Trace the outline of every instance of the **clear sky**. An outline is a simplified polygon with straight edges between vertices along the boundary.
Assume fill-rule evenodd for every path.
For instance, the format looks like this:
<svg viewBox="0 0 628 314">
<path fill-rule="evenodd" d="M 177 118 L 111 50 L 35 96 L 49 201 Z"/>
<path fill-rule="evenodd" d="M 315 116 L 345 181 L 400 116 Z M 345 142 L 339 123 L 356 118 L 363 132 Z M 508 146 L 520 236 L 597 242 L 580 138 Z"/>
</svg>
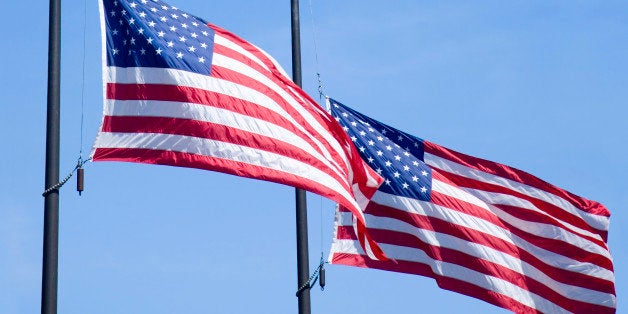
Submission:
<svg viewBox="0 0 628 314">
<path fill-rule="evenodd" d="M 620 1 L 369 1 L 312 0 L 318 51 L 316 62 L 309 1 L 301 0 L 304 89 L 317 99 L 316 71 L 321 73 L 325 93 L 353 108 L 404 131 L 460 151 L 520 168 L 574 193 L 604 203 L 612 213 L 609 245 L 615 262 L 618 313 L 628 313 L 623 297 L 628 291 L 628 246 L 621 242 L 628 237 L 628 161 L 628 2 Z M 59 256 L 59 313 L 297 313 L 294 188 L 201 170 L 110 162 L 86 164 L 86 191 L 79 198 L 72 180 L 61 190 Z M 46 0 L 7 1 L 0 25 L 1 92 L 0 131 L 2 142 L 0 158 L 0 313 L 38 313 L 40 305 L 44 175 L 48 7 Z M 506 311 L 479 300 L 439 289 L 432 279 L 374 270 L 328 265 L 326 290 L 312 289 L 312 313 L 501 313 Z M 100 37 L 97 1 L 64 0 L 62 6 L 62 87 L 61 177 L 75 166 L 81 147 L 81 103 L 84 117 L 82 148 L 86 158 L 101 120 L 102 103 Z M 169 3 L 236 33 L 270 53 L 290 72 L 290 1 L 223 1 L 173 0 Z M 308 199 L 310 263 L 313 270 L 322 253 L 327 257 L 332 235 L 334 203 L 309 193 Z"/>
</svg>

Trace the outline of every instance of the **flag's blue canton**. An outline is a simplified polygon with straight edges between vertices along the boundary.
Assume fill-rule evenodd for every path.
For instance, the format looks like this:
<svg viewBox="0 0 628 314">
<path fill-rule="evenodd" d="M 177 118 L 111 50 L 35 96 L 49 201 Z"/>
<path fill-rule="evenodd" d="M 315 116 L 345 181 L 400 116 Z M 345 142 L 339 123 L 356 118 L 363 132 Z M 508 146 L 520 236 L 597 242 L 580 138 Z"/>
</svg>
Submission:
<svg viewBox="0 0 628 314">
<path fill-rule="evenodd" d="M 214 31 L 201 19 L 158 0 L 103 0 L 106 28 L 106 36 L 107 62 L 108 66 L 129 67 L 147 67 L 172 68 L 204 74 L 210 74 L 214 43 Z"/>
<path fill-rule="evenodd" d="M 423 161 L 424 152 L 423 145 L 423 140 L 376 121 L 353 110 L 330 98 L 331 113 L 349 135 L 357 148 L 362 158 L 385 179 L 379 190 L 388 193 L 428 201 L 430 200 L 432 181 L 432 170 Z"/>
</svg>

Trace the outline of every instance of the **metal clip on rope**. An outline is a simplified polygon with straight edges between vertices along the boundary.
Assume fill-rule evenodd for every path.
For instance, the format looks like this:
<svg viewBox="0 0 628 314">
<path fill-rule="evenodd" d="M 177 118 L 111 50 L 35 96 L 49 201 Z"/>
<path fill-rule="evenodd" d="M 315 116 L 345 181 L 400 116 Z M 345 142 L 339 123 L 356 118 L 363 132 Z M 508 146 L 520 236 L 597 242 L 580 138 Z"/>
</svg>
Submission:
<svg viewBox="0 0 628 314">
<path fill-rule="evenodd" d="M 320 277 L 320 281 L 319 283 L 321 287 L 321 290 L 324 290 L 325 282 L 325 272 L 324 265 L 325 263 L 322 256 L 321 257 L 320 263 L 314 272 L 309 278 L 307 282 L 300 286 L 296 293 L 297 298 L 301 292 L 307 288 L 310 289 L 314 286 L 319 279 Z"/>
<path fill-rule="evenodd" d="M 78 171 L 77 190 L 80 195 L 84 188 L 84 179 L 83 181 L 84 174 L 84 170 L 81 168 L 84 164 L 91 160 L 91 158 L 84 160 L 80 157 L 79 158 L 77 164 L 73 170 L 62 180 L 50 187 L 45 190 L 42 194 L 43 197 L 45 197 L 51 193 L 56 190 L 58 191 L 60 187 L 61 187 L 72 177 L 74 173 Z"/>
</svg>

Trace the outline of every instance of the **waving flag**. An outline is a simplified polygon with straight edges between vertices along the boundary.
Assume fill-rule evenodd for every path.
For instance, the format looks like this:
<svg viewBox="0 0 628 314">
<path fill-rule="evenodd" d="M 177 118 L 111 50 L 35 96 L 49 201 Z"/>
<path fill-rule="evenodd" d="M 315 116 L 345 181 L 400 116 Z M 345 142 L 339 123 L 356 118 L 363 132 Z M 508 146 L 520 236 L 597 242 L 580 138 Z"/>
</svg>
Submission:
<svg viewBox="0 0 628 314">
<path fill-rule="evenodd" d="M 124 161 L 206 169 L 298 187 L 329 198 L 347 207 L 359 218 L 357 226 L 363 223 L 359 201 L 370 197 L 382 179 L 363 162 L 337 122 L 289 79 L 277 62 L 262 50 L 227 31 L 160 1 L 136 0 L 102 0 L 100 4 L 103 47 L 104 117 L 92 151 L 93 161 Z M 362 238 L 365 248 L 370 248 L 368 239 Z M 376 250 L 372 256 L 383 258 Z"/>
<path fill-rule="evenodd" d="M 372 261 L 365 255 L 356 241 L 356 234 L 351 226 L 353 215 L 342 208 L 337 212 L 335 234 L 330 256 L 330 263 L 380 269 L 433 277 L 440 287 L 474 297 L 518 313 L 614 313 L 616 306 L 613 265 L 606 241 L 609 222 L 609 212 L 601 204 L 577 196 L 543 181 L 525 172 L 500 164 L 462 154 L 402 132 L 359 113 L 331 99 L 331 113 L 350 135 L 361 155 L 385 180 L 373 197 L 365 212 L 367 229 L 391 261 Z"/>
</svg>

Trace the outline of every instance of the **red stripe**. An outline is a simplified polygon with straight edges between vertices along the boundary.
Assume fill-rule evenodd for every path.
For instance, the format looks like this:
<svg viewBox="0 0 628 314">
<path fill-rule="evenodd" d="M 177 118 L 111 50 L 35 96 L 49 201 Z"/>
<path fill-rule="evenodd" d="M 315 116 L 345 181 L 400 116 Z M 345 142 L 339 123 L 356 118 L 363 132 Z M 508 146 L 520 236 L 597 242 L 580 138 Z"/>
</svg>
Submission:
<svg viewBox="0 0 628 314">
<path fill-rule="evenodd" d="M 179 152 L 161 150 L 122 148 L 97 148 L 94 153 L 93 158 L 94 161 L 115 161 L 165 165 L 173 166 L 194 168 L 221 172 L 238 176 L 273 182 L 287 185 L 303 189 L 323 196 L 346 206 L 351 206 L 336 190 L 329 189 L 315 181 L 297 175 L 268 168 L 227 159 L 213 157 Z"/>
<path fill-rule="evenodd" d="M 387 217 L 399 220 L 418 228 L 450 235 L 469 242 L 479 244 L 496 250 L 505 254 L 521 260 L 536 268 L 555 280 L 568 284 L 585 287 L 594 290 L 610 293 L 614 293 L 613 283 L 609 281 L 585 275 L 581 273 L 565 270 L 547 264 L 532 254 L 512 244 L 492 235 L 436 218 L 411 213 L 371 202 L 364 213 L 380 217 Z M 394 244 L 395 238 L 387 238 L 385 239 L 377 239 L 376 242 Z M 369 230 L 378 227 L 367 223 Z"/>
<path fill-rule="evenodd" d="M 284 127 L 290 132 L 300 137 L 322 155 L 325 155 L 319 147 L 309 136 L 299 129 L 291 122 L 275 112 L 257 104 L 233 97 L 218 93 L 212 92 L 202 89 L 184 86 L 180 86 L 159 84 L 127 84 L 107 83 L 107 99 L 124 100 L 152 100 L 161 101 L 184 102 L 205 105 L 228 110 L 259 119 Z M 342 168 L 338 169 L 342 173 L 347 173 L 346 164 L 336 154 L 334 150 L 331 150 L 331 155 L 336 157 L 336 163 Z M 319 139 L 323 144 L 327 142 L 320 138 L 320 134 L 314 133 L 312 136 Z"/>
<path fill-rule="evenodd" d="M 399 260 L 394 262 L 388 261 L 374 261 L 365 256 L 353 254 L 341 253 L 334 253 L 332 257 L 332 264 L 338 264 L 368 268 L 372 268 L 404 273 L 419 275 L 435 279 L 440 288 L 456 292 L 482 300 L 497 306 L 511 310 L 517 313 L 542 313 L 532 308 L 527 306 L 505 295 L 494 292 L 467 282 L 449 277 L 441 276 L 435 273 L 428 265 L 421 263 Z"/>
<path fill-rule="evenodd" d="M 501 279 L 538 295 L 565 309 L 573 312 L 584 309 L 588 309 L 590 313 L 603 309 L 607 309 L 607 307 L 570 299 L 560 294 L 544 284 L 544 283 L 495 263 L 472 256 L 459 251 L 447 248 L 431 245 L 410 234 L 380 229 L 369 229 L 369 233 L 372 235 L 374 240 L 380 243 L 387 243 L 422 250 L 432 260 L 455 264 L 479 272 L 483 274 Z M 344 226 L 338 227 L 338 239 L 351 239 L 355 236 L 352 228 Z M 394 238 L 393 241 L 386 241 Z"/>
<path fill-rule="evenodd" d="M 469 188 L 477 190 L 510 195 L 527 201 L 533 204 L 535 207 L 549 215 L 553 221 L 549 222 L 553 225 L 559 225 L 566 230 L 579 236 L 587 239 L 597 244 L 602 247 L 606 248 L 606 244 L 604 240 L 597 239 L 593 237 L 574 232 L 565 226 L 562 222 L 566 222 L 577 227 L 600 235 L 604 239 L 608 233 L 594 228 L 588 224 L 580 217 L 574 215 L 557 206 L 552 204 L 513 190 L 497 184 L 488 183 L 468 178 L 452 173 L 437 169 L 433 173 L 433 178 L 443 179 L 450 182 L 454 185 L 463 188 Z"/>
<path fill-rule="evenodd" d="M 137 133 L 148 133 L 171 134 L 197 137 L 235 144 L 282 155 L 303 162 L 316 168 L 329 175 L 341 184 L 346 191 L 350 190 L 350 186 L 346 179 L 333 172 L 329 167 L 302 149 L 289 143 L 283 142 L 273 138 L 253 133 L 219 124 L 194 120 L 159 117 L 111 116 L 105 116 L 102 125 L 102 132 Z"/>
<path fill-rule="evenodd" d="M 610 213 L 602 204 L 578 196 L 548 183 L 526 172 L 498 163 L 460 153 L 430 142 L 424 140 L 424 148 L 425 152 L 447 159 L 473 169 L 485 172 L 527 185 L 537 188 L 565 199 L 573 205 L 588 213 L 609 217 Z"/>
</svg>

